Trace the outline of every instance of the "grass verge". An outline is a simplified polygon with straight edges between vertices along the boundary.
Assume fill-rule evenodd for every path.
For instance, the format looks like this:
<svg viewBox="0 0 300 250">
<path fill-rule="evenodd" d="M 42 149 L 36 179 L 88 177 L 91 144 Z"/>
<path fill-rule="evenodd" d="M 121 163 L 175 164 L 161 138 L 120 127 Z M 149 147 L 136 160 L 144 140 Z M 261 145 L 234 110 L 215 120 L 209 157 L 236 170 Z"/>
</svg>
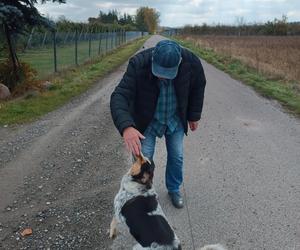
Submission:
<svg viewBox="0 0 300 250">
<path fill-rule="evenodd" d="M 298 88 L 295 84 L 281 80 L 275 80 L 269 79 L 265 76 L 259 73 L 255 70 L 247 66 L 238 60 L 225 56 L 216 53 L 211 49 L 205 49 L 200 47 L 196 45 L 192 42 L 177 38 L 173 40 L 175 40 L 185 47 L 191 50 L 200 57 L 209 63 L 215 66 L 219 69 L 227 73 L 236 79 L 240 80 L 246 84 L 251 86 L 258 92 L 262 95 L 266 97 L 271 98 L 278 100 L 281 104 L 291 112 L 299 116 L 300 116 L 300 92 Z"/>
<path fill-rule="evenodd" d="M 115 50 L 105 56 L 96 59 L 90 63 L 63 72 L 51 79 L 53 86 L 47 91 L 33 95 L 29 95 L 25 98 L 18 99 L 0 103 L 0 125 L 7 125 L 32 121 L 41 116 L 55 109 L 64 104 L 72 98 L 80 94 L 85 91 L 101 77 L 112 71 L 117 67 L 123 64 L 132 55 L 139 49 L 148 37 L 145 37 L 134 41 Z"/>
</svg>

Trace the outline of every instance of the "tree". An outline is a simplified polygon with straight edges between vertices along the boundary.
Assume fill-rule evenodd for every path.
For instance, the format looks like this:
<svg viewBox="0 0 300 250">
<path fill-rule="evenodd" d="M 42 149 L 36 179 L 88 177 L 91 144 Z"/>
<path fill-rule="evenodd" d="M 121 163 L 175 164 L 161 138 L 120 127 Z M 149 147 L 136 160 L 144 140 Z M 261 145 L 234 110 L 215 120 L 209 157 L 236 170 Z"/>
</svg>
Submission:
<svg viewBox="0 0 300 250">
<path fill-rule="evenodd" d="M 275 35 L 287 35 L 288 31 L 288 23 L 287 21 L 288 19 L 286 15 L 282 15 L 282 19 L 281 20 L 276 18 L 274 20 L 275 31 Z"/>
<path fill-rule="evenodd" d="M 8 47 L 9 55 L 13 70 L 13 71 L 18 81 L 18 67 L 20 66 L 15 49 L 13 45 L 13 36 L 16 36 L 25 33 L 26 27 L 31 26 L 37 26 L 42 25 L 50 28 L 54 28 L 54 24 L 46 18 L 42 16 L 35 7 L 34 5 L 38 3 L 38 0 L 2 0 L 0 4 L 0 24 L 4 31 L 6 42 Z M 53 2 L 65 3 L 66 0 L 51 0 Z M 41 0 L 40 2 L 44 3 L 50 0 Z M 15 86 L 7 86 L 12 88 Z"/>
<path fill-rule="evenodd" d="M 110 24 L 114 23 L 118 23 L 118 11 L 116 10 L 109 10 L 109 12 L 107 14 L 101 11 L 100 11 L 99 15 L 98 19 L 99 17 L 100 22 L 105 23 L 110 23 Z"/>
<path fill-rule="evenodd" d="M 159 21 L 159 18 L 160 14 L 153 8 L 145 7 L 141 7 L 137 10 L 136 19 L 136 24 L 138 29 L 142 31 L 147 31 L 150 33 L 154 33 L 157 29 Z"/>
<path fill-rule="evenodd" d="M 244 29 L 246 22 L 244 18 L 245 17 L 236 17 L 235 20 L 235 22 L 238 28 L 238 36 L 241 36 L 241 31 Z"/>
<path fill-rule="evenodd" d="M 122 25 L 134 25 L 134 20 L 132 16 L 126 13 L 124 13 L 123 16 L 122 15 L 119 19 L 119 24 Z"/>
</svg>

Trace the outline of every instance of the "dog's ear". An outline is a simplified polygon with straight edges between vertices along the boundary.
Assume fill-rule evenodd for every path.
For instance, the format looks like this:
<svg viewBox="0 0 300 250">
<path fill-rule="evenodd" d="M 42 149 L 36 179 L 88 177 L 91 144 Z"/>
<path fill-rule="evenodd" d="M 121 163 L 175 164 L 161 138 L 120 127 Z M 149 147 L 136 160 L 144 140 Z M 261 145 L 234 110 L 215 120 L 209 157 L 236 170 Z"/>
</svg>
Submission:
<svg viewBox="0 0 300 250">
<path fill-rule="evenodd" d="M 132 166 L 130 170 L 130 175 L 133 176 L 140 174 L 141 171 L 142 161 L 143 160 L 141 156 L 138 156 L 135 162 Z"/>
<path fill-rule="evenodd" d="M 136 156 L 136 160 L 132 167 L 131 167 L 130 171 L 130 175 L 133 176 L 140 174 L 142 165 L 146 163 L 148 163 L 152 165 L 152 162 L 154 161 L 151 161 L 146 157 L 141 154 L 141 155 Z"/>
</svg>

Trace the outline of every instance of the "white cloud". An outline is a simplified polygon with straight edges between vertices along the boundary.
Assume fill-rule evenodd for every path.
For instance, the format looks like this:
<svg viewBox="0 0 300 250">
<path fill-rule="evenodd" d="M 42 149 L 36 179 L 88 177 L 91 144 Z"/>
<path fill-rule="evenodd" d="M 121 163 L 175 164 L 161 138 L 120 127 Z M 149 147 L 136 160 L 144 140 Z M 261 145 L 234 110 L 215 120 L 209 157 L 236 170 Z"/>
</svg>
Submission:
<svg viewBox="0 0 300 250">
<path fill-rule="evenodd" d="M 202 2 L 203 4 L 203 0 L 191 0 L 190 4 L 191 2 L 191 5 L 198 7 Z"/>
<path fill-rule="evenodd" d="M 122 13 L 135 14 L 137 8 L 144 6 L 155 8 L 160 12 L 161 25 L 166 26 L 180 26 L 186 24 L 219 23 L 233 24 L 237 17 L 242 17 L 249 22 L 264 22 L 275 18 L 279 18 L 284 14 L 288 15 L 288 21 L 300 21 L 300 0 L 209 0 L 139 0 L 122 0 L 109 1 L 97 0 L 67 0 L 67 4 L 63 5 L 48 3 L 44 5 L 38 5 L 39 10 L 43 13 L 55 17 L 60 15 L 64 15 L 69 19 L 76 21 L 85 21 L 90 17 L 94 17 L 98 16 L 100 10 L 105 11 L 112 9 L 116 9 Z"/>
<path fill-rule="evenodd" d="M 288 12 L 287 13 L 288 18 L 293 17 L 294 17 L 298 18 L 299 22 L 300 20 L 299 16 L 300 18 L 300 10 L 293 10 Z"/>
<path fill-rule="evenodd" d="M 102 8 L 106 9 L 110 9 L 113 8 L 115 4 L 111 2 L 105 2 L 101 3 L 96 3 L 95 6 L 102 9 Z"/>
</svg>

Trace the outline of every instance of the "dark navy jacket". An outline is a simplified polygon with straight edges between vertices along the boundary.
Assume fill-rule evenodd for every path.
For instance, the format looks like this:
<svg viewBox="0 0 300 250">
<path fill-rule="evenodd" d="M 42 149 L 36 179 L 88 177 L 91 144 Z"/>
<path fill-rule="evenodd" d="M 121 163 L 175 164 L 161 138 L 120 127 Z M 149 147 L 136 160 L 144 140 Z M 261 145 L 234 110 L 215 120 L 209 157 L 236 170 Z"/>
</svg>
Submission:
<svg viewBox="0 0 300 250">
<path fill-rule="evenodd" d="M 130 60 L 126 72 L 118 85 L 112 93 L 110 103 L 111 112 L 114 123 L 122 136 L 124 129 L 130 126 L 134 127 L 143 133 L 152 120 L 154 115 L 159 94 L 159 79 L 152 74 L 151 67 L 152 47 L 135 55 Z M 187 49 L 182 48 L 182 61 L 179 67 L 177 75 L 173 82 L 177 99 L 177 111 L 184 128 L 186 135 L 188 128 L 187 121 L 198 121 L 201 117 L 206 81 L 202 65 L 198 57 Z"/>
</svg>

